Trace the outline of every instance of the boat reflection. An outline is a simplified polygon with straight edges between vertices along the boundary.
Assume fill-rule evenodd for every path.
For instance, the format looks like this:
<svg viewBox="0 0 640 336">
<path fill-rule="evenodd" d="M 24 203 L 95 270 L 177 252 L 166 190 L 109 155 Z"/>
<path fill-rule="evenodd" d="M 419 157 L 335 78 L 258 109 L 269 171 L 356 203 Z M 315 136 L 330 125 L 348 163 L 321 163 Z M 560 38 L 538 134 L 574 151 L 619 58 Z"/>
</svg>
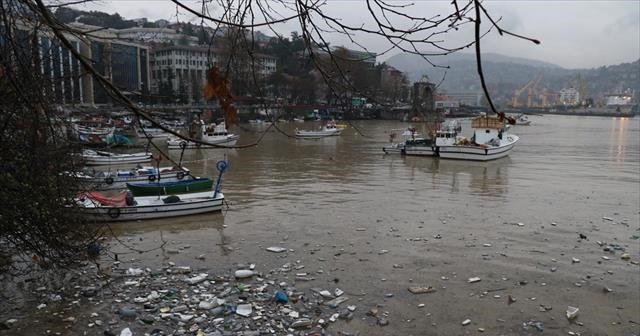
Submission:
<svg viewBox="0 0 640 336">
<path fill-rule="evenodd" d="M 509 182 L 508 170 L 512 162 L 511 158 L 507 157 L 488 162 L 480 162 L 461 160 L 443 160 L 436 158 L 427 158 L 421 157 L 417 158 L 405 157 L 403 161 L 413 169 L 417 169 L 430 174 L 433 181 L 433 185 L 448 186 L 448 190 L 452 193 L 468 193 L 474 195 L 493 197 L 505 197 L 508 192 Z"/>
</svg>

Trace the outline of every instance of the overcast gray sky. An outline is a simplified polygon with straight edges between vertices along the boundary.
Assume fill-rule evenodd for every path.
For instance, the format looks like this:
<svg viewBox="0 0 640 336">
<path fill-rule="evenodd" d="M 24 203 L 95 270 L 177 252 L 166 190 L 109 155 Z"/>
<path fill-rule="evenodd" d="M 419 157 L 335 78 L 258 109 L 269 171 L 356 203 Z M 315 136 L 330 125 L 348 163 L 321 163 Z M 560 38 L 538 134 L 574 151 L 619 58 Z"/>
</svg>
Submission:
<svg viewBox="0 0 640 336">
<path fill-rule="evenodd" d="M 508 1 L 486 0 L 485 5 L 496 18 L 502 17 L 501 25 L 514 32 L 541 40 L 543 44 L 537 45 L 511 37 L 500 36 L 496 33 L 489 34 L 482 42 L 483 51 L 501 53 L 509 56 L 529 58 L 553 63 L 566 68 L 589 68 L 635 61 L 640 58 L 640 0 L 604 1 L 588 0 L 559 1 L 553 0 L 529 1 Z M 176 11 L 176 6 L 169 0 L 104 0 L 77 8 L 85 10 L 96 10 L 112 13 L 117 12 L 125 18 L 146 17 L 151 20 L 161 19 L 187 21 L 199 24 L 200 20 L 182 10 Z M 328 0 L 324 11 L 348 24 L 371 26 L 372 20 L 366 9 L 364 1 L 354 0 Z M 429 16 L 448 13 L 451 7 L 450 1 L 414 0 L 407 12 L 416 16 Z M 379 52 L 384 50 L 390 45 L 378 36 L 356 36 L 357 40 L 371 51 Z M 445 36 L 447 45 L 454 46 L 472 39 L 472 29 L 463 29 L 454 35 Z M 287 36 L 291 31 L 300 30 L 296 19 L 274 28 L 279 32 Z M 343 36 L 330 35 L 329 40 L 335 45 L 351 46 L 349 40 Z M 199 0 L 183 0 L 185 4 L 199 11 L 203 2 Z M 399 52 L 393 51 L 377 60 L 383 60 Z M 394 4 L 409 3 L 409 1 L 393 1 Z M 216 9 L 213 4 L 210 10 L 215 13 Z M 269 31 L 262 29 L 266 34 L 274 35 Z M 287 16 L 283 9 L 281 14 Z M 466 1 L 458 0 L 460 4 Z"/>
</svg>

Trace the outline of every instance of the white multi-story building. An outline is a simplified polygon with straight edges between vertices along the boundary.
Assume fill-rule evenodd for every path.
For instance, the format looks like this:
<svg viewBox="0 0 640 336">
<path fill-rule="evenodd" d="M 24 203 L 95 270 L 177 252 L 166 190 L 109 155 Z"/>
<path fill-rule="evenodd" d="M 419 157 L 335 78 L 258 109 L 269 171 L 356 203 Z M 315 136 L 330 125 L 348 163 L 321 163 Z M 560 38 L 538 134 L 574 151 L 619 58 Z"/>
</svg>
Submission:
<svg viewBox="0 0 640 336">
<path fill-rule="evenodd" d="M 169 46 L 153 50 L 151 62 L 151 76 L 152 84 L 151 89 L 153 93 L 158 94 L 163 83 L 169 83 L 173 91 L 177 94 L 185 93 L 188 97 L 188 101 L 192 102 L 200 100 L 200 92 L 202 87 L 205 83 L 208 69 L 218 61 L 218 53 L 213 49 L 204 47 L 190 46 Z"/>
<path fill-rule="evenodd" d="M 159 94 L 164 83 L 169 83 L 175 95 L 186 94 L 189 102 L 198 102 L 201 98 L 201 90 L 206 81 L 207 72 L 214 64 L 223 67 L 226 59 L 226 53 L 220 50 L 202 46 L 190 46 L 176 45 L 156 49 L 152 52 L 151 69 L 152 90 L 153 94 Z M 261 54 L 255 54 L 255 60 L 246 62 L 248 67 L 255 65 L 257 74 L 264 78 L 276 71 L 276 59 L 272 56 Z"/>
<path fill-rule="evenodd" d="M 580 95 L 578 90 L 574 88 L 564 88 L 559 91 L 559 102 L 564 105 L 576 105 L 580 103 Z"/>
</svg>

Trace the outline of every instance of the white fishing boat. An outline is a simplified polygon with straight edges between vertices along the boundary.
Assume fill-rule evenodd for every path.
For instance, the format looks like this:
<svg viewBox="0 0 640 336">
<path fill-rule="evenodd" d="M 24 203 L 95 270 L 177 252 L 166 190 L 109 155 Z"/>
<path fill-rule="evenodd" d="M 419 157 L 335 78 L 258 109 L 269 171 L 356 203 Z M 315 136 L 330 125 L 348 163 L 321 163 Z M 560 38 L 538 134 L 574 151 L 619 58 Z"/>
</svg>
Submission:
<svg viewBox="0 0 640 336">
<path fill-rule="evenodd" d="M 337 136 L 341 134 L 341 129 L 337 128 L 335 123 L 330 122 L 325 125 L 321 127 L 317 130 L 298 130 L 297 128 L 295 133 L 297 138 L 320 138 L 330 136 Z"/>
<path fill-rule="evenodd" d="M 99 190 L 118 189 L 126 188 L 126 183 L 144 182 L 147 181 L 153 182 L 159 179 L 163 181 L 168 181 L 181 180 L 190 175 L 189 169 L 182 167 L 162 167 L 158 168 L 151 166 L 142 166 L 129 169 L 119 169 L 115 171 L 91 171 L 87 170 L 71 174 L 82 182 L 90 185 L 94 188 Z"/>
<path fill-rule="evenodd" d="M 78 208 L 87 219 L 99 221 L 130 221 L 181 216 L 219 211 L 223 208 L 224 196 L 221 192 L 207 191 L 208 192 L 193 193 L 165 196 L 150 196 L 136 197 L 130 196 L 125 192 L 112 197 L 108 197 L 98 192 L 82 193 L 76 200 Z"/>
<path fill-rule="evenodd" d="M 435 149 L 438 156 L 445 159 L 459 159 L 464 160 L 487 161 L 505 157 L 509 154 L 519 139 L 519 137 L 508 132 L 508 125 L 505 125 L 504 120 L 494 116 L 490 116 L 482 115 L 472 120 L 472 126 L 474 133 L 471 139 L 466 138 L 458 135 L 459 130 L 446 127 L 436 132 L 436 136 Z"/>
<path fill-rule="evenodd" d="M 130 221 L 173 217 L 205 213 L 223 210 L 224 196 L 220 191 L 220 184 L 222 176 L 228 166 L 226 161 L 219 161 L 216 165 L 220 173 L 213 191 L 172 195 L 168 196 L 148 196 L 134 197 L 132 193 L 126 192 L 110 197 L 98 192 L 89 192 L 81 193 L 75 200 L 76 205 L 75 209 L 88 219 L 98 221 Z"/>
<path fill-rule="evenodd" d="M 153 154 L 149 152 L 145 152 L 126 154 L 119 154 L 103 151 L 99 151 L 89 150 L 85 149 L 81 156 L 84 161 L 85 165 L 109 165 L 116 164 L 137 163 L 150 162 Z"/>
<path fill-rule="evenodd" d="M 70 139 L 77 141 L 83 144 L 90 145 L 104 145 L 109 144 L 113 142 L 114 138 L 115 127 L 99 127 L 82 125 L 74 123 L 70 129 Z"/>
<path fill-rule="evenodd" d="M 206 148 L 229 147 L 234 146 L 239 138 L 239 135 L 232 134 L 228 133 L 225 123 L 223 122 L 217 125 L 214 124 L 207 126 L 202 123 L 200 131 L 200 140 L 212 145 L 206 145 L 186 140 L 176 137 L 169 137 L 167 140 L 168 149 L 183 149 Z"/>
</svg>

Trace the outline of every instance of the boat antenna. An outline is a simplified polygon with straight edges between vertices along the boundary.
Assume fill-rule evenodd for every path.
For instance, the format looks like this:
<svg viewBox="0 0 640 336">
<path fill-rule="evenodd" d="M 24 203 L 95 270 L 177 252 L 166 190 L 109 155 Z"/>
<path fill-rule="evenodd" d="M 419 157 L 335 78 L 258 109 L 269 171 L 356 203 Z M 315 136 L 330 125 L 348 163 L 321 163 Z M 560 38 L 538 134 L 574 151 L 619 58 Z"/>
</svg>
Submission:
<svg viewBox="0 0 640 336">
<path fill-rule="evenodd" d="M 216 198 L 219 191 L 223 173 L 228 169 L 228 165 L 227 161 L 223 160 L 221 160 L 216 163 L 216 167 L 219 172 L 219 175 L 217 179 L 216 184 L 214 191 L 213 198 Z"/>
</svg>

